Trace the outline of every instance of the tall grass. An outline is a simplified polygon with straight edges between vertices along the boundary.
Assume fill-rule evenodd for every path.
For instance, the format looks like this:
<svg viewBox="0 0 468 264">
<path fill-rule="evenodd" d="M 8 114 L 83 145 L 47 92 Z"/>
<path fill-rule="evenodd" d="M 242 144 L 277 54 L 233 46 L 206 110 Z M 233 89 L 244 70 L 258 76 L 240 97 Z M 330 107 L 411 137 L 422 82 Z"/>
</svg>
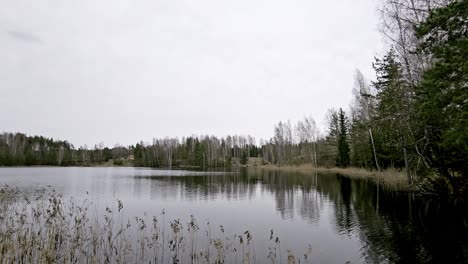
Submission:
<svg viewBox="0 0 468 264">
<path fill-rule="evenodd" d="M 333 167 L 329 168 L 323 167 L 315 167 L 309 164 L 303 164 L 305 165 L 294 166 L 290 166 L 264 165 L 256 167 L 251 167 L 254 169 L 277 170 L 282 171 L 297 172 L 310 173 L 308 172 L 321 173 L 334 173 L 340 174 L 344 176 L 352 178 L 356 178 L 369 179 L 383 185 L 383 186 L 393 190 L 408 190 L 410 187 L 408 183 L 408 180 L 404 172 L 400 170 L 394 168 L 390 168 L 382 171 L 372 171 L 362 168 L 351 167 L 343 168 Z"/>
<path fill-rule="evenodd" d="M 34 193 L 25 195 L 19 190 L 5 186 L 0 188 L 0 263 L 266 263 L 309 263 L 310 251 L 306 252 L 300 259 L 287 250 L 282 258 L 280 239 L 274 236 L 273 229 L 267 244 L 261 246 L 268 247 L 269 255 L 257 256 L 251 231 L 230 235 L 225 234 L 224 226 L 217 226 L 219 237 L 214 237 L 209 222 L 202 229 L 195 217 L 191 215 L 188 223 L 184 223 L 179 219 L 170 220 L 167 227 L 164 209 L 160 216 L 153 216 L 149 222 L 146 216 L 129 218 L 123 215 L 124 204 L 118 199 L 113 206 L 108 207 L 100 214 L 91 213 L 93 202 L 87 199 L 79 200 L 72 198 L 67 199 L 50 189 L 42 189 Z"/>
</svg>

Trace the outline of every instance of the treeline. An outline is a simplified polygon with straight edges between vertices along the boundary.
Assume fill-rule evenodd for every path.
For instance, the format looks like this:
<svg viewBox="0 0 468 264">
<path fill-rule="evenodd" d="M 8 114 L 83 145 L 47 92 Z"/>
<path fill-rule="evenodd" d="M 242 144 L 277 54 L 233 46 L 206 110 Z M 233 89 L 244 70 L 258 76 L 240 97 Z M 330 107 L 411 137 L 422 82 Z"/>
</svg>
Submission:
<svg viewBox="0 0 468 264">
<path fill-rule="evenodd" d="M 125 157 L 130 154 L 131 150 L 125 147 L 117 146 L 111 149 L 106 147 L 102 143 L 89 150 L 87 146 L 76 148 L 72 144 L 67 141 L 57 140 L 40 136 L 30 136 L 20 133 L 4 133 L 0 135 L 0 166 L 19 166 L 24 165 L 31 166 L 36 165 L 69 166 L 87 166 L 98 163 L 108 161 L 113 158 L 117 159 Z"/>
<path fill-rule="evenodd" d="M 391 44 L 391 49 L 381 58 L 375 58 L 373 65 L 375 72 L 375 80 L 370 82 L 360 73 L 356 74 L 354 89 L 355 98 L 349 113 L 349 143 L 351 151 L 351 164 L 356 166 L 371 167 L 382 169 L 390 166 L 404 168 L 410 181 L 416 180 L 430 183 L 435 189 L 448 191 L 450 194 L 468 192 L 468 107 L 468 0 L 384 0 L 381 10 L 381 30 Z M 423 175 L 428 177 L 415 179 L 415 175 Z"/>
<path fill-rule="evenodd" d="M 230 167 L 233 163 L 233 158 L 240 164 L 245 164 L 249 157 L 258 157 L 260 149 L 256 144 L 254 138 L 250 136 L 238 136 L 236 135 L 220 138 L 213 136 L 197 136 L 185 137 L 180 140 L 177 138 L 153 139 L 152 144 L 139 143 L 133 148 L 134 160 L 135 166 L 160 167 L 174 167 L 172 166 L 185 167 L 192 166 L 204 168 L 213 167 Z"/>
<path fill-rule="evenodd" d="M 104 147 L 103 142 L 90 149 L 86 145 L 78 148 L 68 142 L 40 136 L 30 136 L 20 133 L 6 133 L 0 134 L 0 166 L 42 165 L 63 166 L 89 166 L 107 162 L 113 160 L 114 165 L 121 165 L 124 160 L 135 166 L 148 167 L 174 167 L 193 166 L 205 168 L 212 167 L 231 167 L 233 157 L 241 164 L 247 162 L 248 157 L 258 157 L 260 150 L 251 136 L 228 136 L 224 138 L 219 138 L 212 136 L 194 136 L 180 139 L 176 138 L 153 139 L 151 144 L 142 142 L 128 146 L 116 145 L 112 148 Z"/>
<path fill-rule="evenodd" d="M 391 45 L 388 51 L 383 57 L 374 59 L 373 66 L 375 73 L 373 81 L 369 81 L 357 70 L 353 91 L 354 97 L 350 110 L 344 119 L 338 111 L 332 111 L 329 126 L 329 142 L 336 142 L 337 156 L 337 165 L 347 164 L 347 153 L 349 148 L 349 163 L 354 166 L 372 168 L 379 170 L 390 167 L 402 168 L 406 171 L 409 182 L 430 183 L 425 186 L 432 186 L 431 191 L 443 190 L 451 194 L 468 193 L 468 107 L 468 0 L 383 0 L 381 8 L 381 30 Z"/>
<path fill-rule="evenodd" d="M 89 150 L 86 146 L 77 149 L 66 141 L 55 141 L 51 139 L 6 133 L 0 136 L 0 165 L 89 165 L 101 162 L 131 160 L 135 166 L 162 167 L 184 166 L 211 167 L 227 167 L 233 164 L 246 164 L 249 157 L 261 158 L 262 163 L 279 165 L 311 163 L 315 166 L 352 166 L 380 170 L 392 167 L 406 171 L 410 183 L 423 181 L 452 193 L 466 192 L 468 188 L 468 106 L 468 0 L 382 0 L 381 13 L 381 30 L 391 44 L 387 53 L 373 62 L 375 74 L 370 82 L 360 71 L 356 72 L 353 90 L 354 98 L 349 111 L 345 112 L 342 108 L 329 110 L 327 115 L 328 127 L 326 131 L 320 132 L 313 117 L 307 117 L 292 125 L 290 121 L 277 123 L 274 128 L 274 136 L 268 140 L 262 140 L 257 144 L 252 136 L 230 136 L 222 138 L 211 136 L 194 136 L 180 139 L 174 138 L 153 139 L 151 143 L 139 143 L 133 146 L 116 146 L 110 149 L 100 144 Z"/>
<path fill-rule="evenodd" d="M 291 140 L 289 123 L 281 123 L 276 126 L 274 140 L 267 146 L 272 154 L 276 148 L 276 157 L 270 154 L 269 160 L 281 163 L 285 161 L 294 162 L 307 156 L 312 157 L 313 164 L 330 166 L 334 160 L 337 166 L 353 166 L 380 170 L 391 167 L 400 168 L 406 172 L 409 183 L 429 183 L 421 186 L 431 186 L 430 191 L 441 190 L 450 194 L 468 194 L 468 188 L 468 43 L 468 0 L 449 1 L 445 0 L 383 0 L 381 11 L 381 30 L 392 45 L 383 57 L 374 59 L 373 66 L 375 73 L 373 81 L 369 81 L 360 71 L 356 72 L 353 90 L 354 98 L 348 113 L 344 114 L 343 110 L 331 109 L 327 117 L 328 129 L 325 136 L 317 137 L 313 129 L 305 133 L 310 137 L 302 137 L 296 144 Z M 305 155 L 301 146 L 305 143 L 309 145 L 308 154 L 312 151 L 313 155 Z M 297 128 L 304 127 L 298 123 Z M 300 132 L 304 129 L 295 129 Z"/>
<path fill-rule="evenodd" d="M 262 157 L 265 163 L 278 164 L 297 164 L 310 163 L 316 166 L 352 166 L 378 170 L 389 168 L 401 168 L 407 173 L 409 183 L 424 180 L 441 189 L 457 192 L 468 190 L 468 111 L 467 107 L 468 97 L 468 0 L 382 0 L 380 29 L 392 46 L 383 57 L 374 59 L 373 66 L 375 73 L 370 82 L 360 71 L 356 72 L 353 90 L 354 98 L 348 113 L 341 109 L 330 109 L 327 114 L 328 128 L 321 134 L 312 117 L 307 117 L 293 125 L 289 122 L 279 122 L 274 128 L 274 136 L 269 140 L 260 142 L 254 153 L 249 152 L 256 142 L 236 141 L 211 137 L 194 138 L 173 144 L 178 146 L 173 153 L 181 159 L 166 158 L 168 165 L 170 160 L 184 160 L 193 165 L 216 166 L 230 163 L 230 159 L 243 157 Z M 151 154 L 150 149 L 165 149 L 168 144 L 156 140 L 151 146 L 140 145 L 145 152 L 145 165 Z M 144 154 L 134 156 L 137 161 Z M 151 165 L 164 164 L 159 162 Z"/>
</svg>

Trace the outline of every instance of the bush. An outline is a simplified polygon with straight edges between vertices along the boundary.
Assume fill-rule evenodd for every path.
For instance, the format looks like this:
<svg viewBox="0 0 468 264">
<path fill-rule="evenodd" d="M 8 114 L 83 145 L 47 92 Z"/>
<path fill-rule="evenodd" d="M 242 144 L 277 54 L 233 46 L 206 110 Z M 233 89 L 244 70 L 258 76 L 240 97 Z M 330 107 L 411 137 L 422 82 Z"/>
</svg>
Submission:
<svg viewBox="0 0 468 264">
<path fill-rule="evenodd" d="M 240 161 L 240 162 L 242 165 L 246 165 L 248 161 L 248 153 L 245 151 L 244 151 L 241 156 Z"/>
</svg>

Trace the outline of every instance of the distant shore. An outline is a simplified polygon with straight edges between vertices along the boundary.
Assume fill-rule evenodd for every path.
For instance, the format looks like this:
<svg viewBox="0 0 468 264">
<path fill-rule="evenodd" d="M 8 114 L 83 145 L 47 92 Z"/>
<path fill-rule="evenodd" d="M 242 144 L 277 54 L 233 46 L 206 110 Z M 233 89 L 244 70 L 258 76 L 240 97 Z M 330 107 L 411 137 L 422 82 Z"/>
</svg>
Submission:
<svg viewBox="0 0 468 264">
<path fill-rule="evenodd" d="M 316 167 L 311 164 L 304 164 L 295 166 L 291 165 L 285 165 L 281 166 L 277 165 L 268 165 L 248 166 L 248 168 L 253 169 L 275 170 L 293 172 L 299 172 L 306 173 L 310 172 L 325 173 L 337 173 L 346 176 L 354 178 L 367 178 L 384 184 L 390 187 L 401 190 L 407 190 L 409 187 L 408 180 L 404 172 L 396 169 L 389 169 L 382 171 L 372 171 L 367 169 L 361 168 L 351 167 L 343 168 L 333 167 L 329 168 L 323 167 Z"/>
<path fill-rule="evenodd" d="M 391 168 L 380 172 L 363 168 L 349 167 L 344 168 L 332 167 L 329 168 L 325 167 L 316 167 L 311 164 L 293 165 L 275 165 L 271 164 L 261 165 L 261 162 L 259 158 L 253 158 L 245 165 L 233 163 L 232 168 L 244 168 L 258 170 L 272 170 L 288 172 L 313 173 L 337 173 L 348 177 L 370 179 L 383 184 L 397 190 L 408 190 L 409 188 L 408 179 L 403 171 Z M 91 164 L 88 166 L 70 166 L 73 167 L 99 167 L 104 168 L 117 167 L 135 167 L 131 161 L 126 160 L 120 165 L 116 165 L 111 159 L 110 161 L 101 163 Z M 35 167 L 39 168 L 44 167 L 68 167 L 66 166 L 33 165 L 29 166 L 0 166 L 0 168 L 18 168 L 29 167 L 33 168 Z M 199 170 L 203 169 L 202 167 L 188 166 L 174 166 L 170 169 L 190 169 Z M 159 167 L 159 169 L 169 169 L 164 167 Z"/>
</svg>

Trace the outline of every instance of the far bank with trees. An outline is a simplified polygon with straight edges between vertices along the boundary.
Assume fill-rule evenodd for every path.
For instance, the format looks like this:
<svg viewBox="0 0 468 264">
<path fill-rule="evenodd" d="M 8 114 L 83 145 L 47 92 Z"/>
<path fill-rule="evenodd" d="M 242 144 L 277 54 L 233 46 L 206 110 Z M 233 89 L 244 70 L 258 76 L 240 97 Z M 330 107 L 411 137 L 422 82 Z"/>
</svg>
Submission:
<svg viewBox="0 0 468 264">
<path fill-rule="evenodd" d="M 251 136 L 235 136 L 217 137 L 208 135 L 179 138 L 156 138 L 149 142 L 142 142 L 129 146 L 117 145 L 110 148 L 101 143 L 91 147 L 85 146 L 75 147 L 70 142 L 16 133 L 4 133 L 0 135 L 0 166 L 41 165 L 68 166 L 91 166 L 112 161 L 118 165 L 120 160 L 136 166 L 149 167 L 229 167 L 233 164 L 248 164 L 249 157 L 260 159 L 263 164 L 286 165 L 310 164 L 315 167 L 356 167 L 376 171 L 381 171 L 391 168 L 403 171 L 410 185 L 419 185 L 434 193 L 468 197 L 468 62 L 468 0 L 451 1 L 437 0 L 381 0 L 381 30 L 391 45 L 384 56 L 374 59 L 373 65 L 375 76 L 365 76 L 357 69 L 354 84 L 350 84 L 354 98 L 348 111 L 343 107 L 329 110 L 327 116 L 328 128 L 324 132 L 319 131 L 314 118 L 309 116 L 294 123 L 282 120 L 274 126 L 272 138 L 258 142 Z"/>
</svg>

